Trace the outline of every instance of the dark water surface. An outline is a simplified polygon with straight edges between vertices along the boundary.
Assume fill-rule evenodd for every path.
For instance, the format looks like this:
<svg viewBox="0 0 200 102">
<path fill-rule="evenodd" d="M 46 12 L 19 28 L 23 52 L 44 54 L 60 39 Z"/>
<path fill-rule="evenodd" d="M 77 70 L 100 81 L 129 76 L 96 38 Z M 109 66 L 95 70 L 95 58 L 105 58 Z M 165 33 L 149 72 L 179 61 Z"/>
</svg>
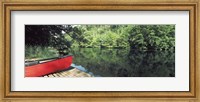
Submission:
<svg viewBox="0 0 200 102">
<path fill-rule="evenodd" d="M 175 75 L 175 53 L 171 51 L 139 51 L 133 50 L 135 51 L 131 51 L 128 49 L 110 49 L 90 48 L 76 48 L 78 49 L 74 49 L 70 52 L 72 53 L 74 57 L 73 64 L 82 70 L 91 74 L 98 77 L 174 77 Z"/>
</svg>

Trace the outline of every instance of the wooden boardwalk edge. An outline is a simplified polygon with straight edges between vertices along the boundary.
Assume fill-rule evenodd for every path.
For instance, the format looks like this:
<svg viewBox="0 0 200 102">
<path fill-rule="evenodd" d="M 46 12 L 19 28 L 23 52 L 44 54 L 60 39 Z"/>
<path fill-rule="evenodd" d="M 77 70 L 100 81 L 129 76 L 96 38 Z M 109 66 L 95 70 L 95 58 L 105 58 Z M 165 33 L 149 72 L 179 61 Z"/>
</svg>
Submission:
<svg viewBox="0 0 200 102">
<path fill-rule="evenodd" d="M 93 77 L 93 76 L 85 72 L 80 70 L 77 68 L 73 67 L 73 68 L 68 69 L 70 70 L 65 70 L 53 73 L 46 75 L 42 76 L 45 77 Z"/>
</svg>

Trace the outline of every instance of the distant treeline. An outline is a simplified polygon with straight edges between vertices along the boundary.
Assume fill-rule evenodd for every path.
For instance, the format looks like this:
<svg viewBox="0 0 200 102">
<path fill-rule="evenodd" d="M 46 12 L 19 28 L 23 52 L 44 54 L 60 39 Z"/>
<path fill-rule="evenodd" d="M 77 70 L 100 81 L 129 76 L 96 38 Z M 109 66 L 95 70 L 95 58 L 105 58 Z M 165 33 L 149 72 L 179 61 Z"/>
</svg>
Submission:
<svg viewBox="0 0 200 102">
<path fill-rule="evenodd" d="M 98 47 L 103 48 L 127 48 L 141 50 L 174 50 L 175 46 L 175 25 L 26 25 L 25 28 L 25 44 L 28 46 L 50 46 L 55 48 L 59 50 L 65 49 L 69 49 L 75 47 L 89 47 L 94 48 Z"/>
</svg>

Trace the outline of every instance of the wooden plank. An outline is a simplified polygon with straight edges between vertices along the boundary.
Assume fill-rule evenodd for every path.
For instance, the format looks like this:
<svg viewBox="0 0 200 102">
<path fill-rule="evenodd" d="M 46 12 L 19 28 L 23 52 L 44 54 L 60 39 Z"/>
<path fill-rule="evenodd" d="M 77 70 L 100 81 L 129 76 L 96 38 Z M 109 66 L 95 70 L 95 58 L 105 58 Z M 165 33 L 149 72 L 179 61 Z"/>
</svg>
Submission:
<svg viewBox="0 0 200 102">
<path fill-rule="evenodd" d="M 53 73 L 54 76 L 57 77 L 61 77 L 57 75 L 57 73 Z"/>
<path fill-rule="evenodd" d="M 59 74 L 61 74 L 65 77 L 67 76 L 62 72 Z"/>
<path fill-rule="evenodd" d="M 47 75 L 50 77 L 55 77 L 51 74 Z"/>
<path fill-rule="evenodd" d="M 93 77 L 91 75 L 76 68 L 73 68 L 73 69 L 61 71 L 59 72 L 55 72 L 55 73 L 44 76 L 45 77 Z"/>
<path fill-rule="evenodd" d="M 60 77 L 64 77 L 60 72 L 56 74 L 60 76 Z"/>
<path fill-rule="evenodd" d="M 65 76 L 69 74 L 69 72 L 63 72 L 63 73 Z"/>
</svg>

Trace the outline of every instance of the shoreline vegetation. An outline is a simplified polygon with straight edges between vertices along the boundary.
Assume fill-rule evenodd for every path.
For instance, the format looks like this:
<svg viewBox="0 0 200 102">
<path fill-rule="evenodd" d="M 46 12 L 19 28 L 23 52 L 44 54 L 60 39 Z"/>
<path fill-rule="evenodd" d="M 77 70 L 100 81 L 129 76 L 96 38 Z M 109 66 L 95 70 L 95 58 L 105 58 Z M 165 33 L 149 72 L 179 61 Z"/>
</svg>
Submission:
<svg viewBox="0 0 200 102">
<path fill-rule="evenodd" d="M 112 49 L 127 49 L 132 50 L 147 51 L 175 51 L 175 25 L 26 25 L 25 28 L 25 57 L 27 59 L 39 57 L 44 58 L 53 57 L 65 54 L 69 54 L 72 49 L 79 48 L 89 48 Z"/>
</svg>

